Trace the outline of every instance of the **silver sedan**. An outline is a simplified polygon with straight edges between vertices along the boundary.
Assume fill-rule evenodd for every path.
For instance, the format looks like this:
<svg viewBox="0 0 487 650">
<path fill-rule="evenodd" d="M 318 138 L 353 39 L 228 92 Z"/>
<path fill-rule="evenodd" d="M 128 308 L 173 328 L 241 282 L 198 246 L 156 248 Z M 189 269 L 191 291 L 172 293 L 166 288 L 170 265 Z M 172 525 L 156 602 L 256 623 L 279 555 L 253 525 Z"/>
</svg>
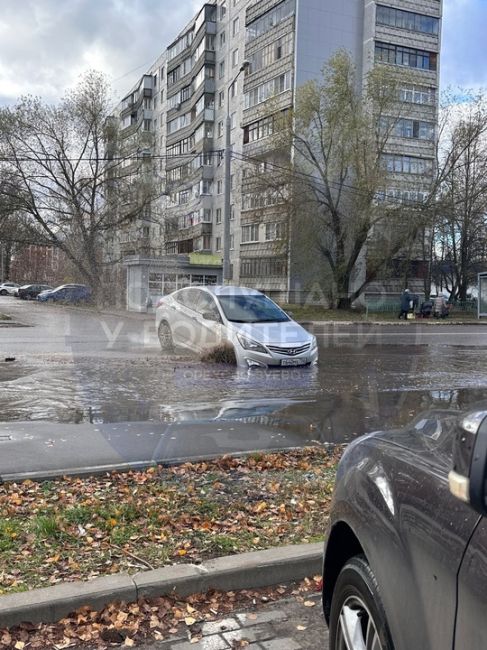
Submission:
<svg viewBox="0 0 487 650">
<path fill-rule="evenodd" d="M 156 307 L 156 326 L 160 343 L 163 351 L 179 345 L 198 353 L 204 353 L 225 344 L 233 348 L 238 366 L 244 367 L 299 366 L 317 363 L 318 355 L 316 338 L 293 320 L 274 302 L 257 290 L 231 286 L 202 286 L 183 288 L 162 298 Z"/>
</svg>

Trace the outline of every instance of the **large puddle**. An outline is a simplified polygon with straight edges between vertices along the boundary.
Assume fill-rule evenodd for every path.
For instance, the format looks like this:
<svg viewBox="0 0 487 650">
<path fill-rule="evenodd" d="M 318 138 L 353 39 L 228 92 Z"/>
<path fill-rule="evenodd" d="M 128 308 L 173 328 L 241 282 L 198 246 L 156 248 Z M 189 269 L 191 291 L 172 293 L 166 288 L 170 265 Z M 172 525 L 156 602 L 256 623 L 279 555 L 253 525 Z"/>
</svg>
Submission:
<svg viewBox="0 0 487 650">
<path fill-rule="evenodd" d="M 419 412 L 431 407 L 447 407 L 463 409 L 487 397 L 487 349 L 483 347 L 448 345 L 367 345 L 359 347 L 333 345 L 321 348 L 318 368 L 245 371 L 226 366 L 206 365 L 182 356 L 163 357 L 157 350 L 129 357 L 71 357 L 67 355 L 35 356 L 19 355 L 14 363 L 0 363 L 0 418 L 3 422 L 18 420 L 43 420 L 74 423 L 90 421 L 96 423 L 153 421 L 158 422 L 200 424 L 211 422 L 229 428 L 232 422 L 240 422 L 297 434 L 305 441 L 312 439 L 327 442 L 347 441 L 365 432 L 405 424 Z"/>
</svg>

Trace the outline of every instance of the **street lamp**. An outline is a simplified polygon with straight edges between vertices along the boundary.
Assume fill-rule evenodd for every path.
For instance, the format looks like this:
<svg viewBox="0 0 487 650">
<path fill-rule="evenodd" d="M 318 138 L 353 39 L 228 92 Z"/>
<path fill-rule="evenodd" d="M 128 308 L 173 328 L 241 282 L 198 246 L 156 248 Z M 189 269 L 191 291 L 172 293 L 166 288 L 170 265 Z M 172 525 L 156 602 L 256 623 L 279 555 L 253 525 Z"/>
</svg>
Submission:
<svg viewBox="0 0 487 650">
<path fill-rule="evenodd" d="M 250 66 L 250 61 L 244 61 L 241 66 L 237 74 L 227 88 L 226 116 L 225 129 L 224 172 L 224 191 L 223 240 L 223 282 L 231 280 L 230 263 L 230 228 L 231 206 L 231 142 L 231 127 L 230 104 L 230 90 L 236 82 L 240 74 L 246 70 Z"/>
</svg>

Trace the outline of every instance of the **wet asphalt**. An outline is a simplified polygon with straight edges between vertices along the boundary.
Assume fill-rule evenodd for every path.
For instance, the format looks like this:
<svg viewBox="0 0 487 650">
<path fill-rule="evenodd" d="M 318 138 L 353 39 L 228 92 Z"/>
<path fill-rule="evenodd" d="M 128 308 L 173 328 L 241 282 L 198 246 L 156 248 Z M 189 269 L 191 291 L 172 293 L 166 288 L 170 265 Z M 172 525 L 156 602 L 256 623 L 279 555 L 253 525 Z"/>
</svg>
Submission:
<svg viewBox="0 0 487 650">
<path fill-rule="evenodd" d="M 87 467 L 133 466 L 141 461 L 169 461 L 225 453 L 323 443 L 346 442 L 367 431 L 404 425 L 419 413 L 431 407 L 462 409 L 487 398 L 487 326 L 417 323 L 377 325 L 367 324 L 319 324 L 313 328 L 321 346 L 319 367 L 252 371 L 204 363 L 185 351 L 163 356 L 158 345 L 152 316 L 103 314 L 0 297 L 0 310 L 25 327 L 0 325 L 0 477 L 15 476 L 17 472 L 74 471 Z"/>
</svg>

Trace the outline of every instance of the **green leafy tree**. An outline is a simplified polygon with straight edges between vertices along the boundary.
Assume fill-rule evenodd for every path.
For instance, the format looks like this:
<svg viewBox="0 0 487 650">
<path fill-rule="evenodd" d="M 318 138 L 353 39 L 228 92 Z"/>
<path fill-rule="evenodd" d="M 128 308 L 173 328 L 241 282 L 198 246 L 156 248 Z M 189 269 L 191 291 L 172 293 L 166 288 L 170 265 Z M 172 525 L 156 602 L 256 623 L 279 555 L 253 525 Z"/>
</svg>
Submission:
<svg viewBox="0 0 487 650">
<path fill-rule="evenodd" d="M 322 79 L 308 82 L 298 90 L 295 107 L 277 126 L 273 142 L 278 150 L 290 150 L 292 154 L 288 165 L 287 186 L 293 207 L 290 211 L 290 237 L 302 248 L 299 252 L 307 265 L 310 259 L 317 259 L 330 279 L 332 302 L 339 308 L 347 308 L 363 291 L 367 284 L 386 271 L 399 251 L 410 250 L 424 219 L 425 207 L 417 204 L 381 201 L 390 176 L 384 163 L 388 140 L 402 111 L 402 104 L 398 100 L 398 76 L 383 66 L 373 67 L 362 84 L 348 52 L 338 51 L 325 66 Z"/>
</svg>

